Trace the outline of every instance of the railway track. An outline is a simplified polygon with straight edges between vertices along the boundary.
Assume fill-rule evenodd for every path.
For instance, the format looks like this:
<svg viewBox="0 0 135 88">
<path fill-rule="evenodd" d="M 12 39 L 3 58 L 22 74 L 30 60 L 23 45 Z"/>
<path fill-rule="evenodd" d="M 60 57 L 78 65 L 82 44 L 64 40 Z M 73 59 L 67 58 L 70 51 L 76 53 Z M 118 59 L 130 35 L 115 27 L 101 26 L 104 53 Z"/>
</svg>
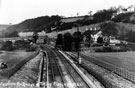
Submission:
<svg viewBox="0 0 135 88">
<path fill-rule="evenodd" d="M 55 58 L 54 54 L 53 53 L 53 58 L 51 57 L 49 57 L 49 67 L 51 71 L 49 78 L 50 77 L 49 83 L 54 85 L 51 85 L 55 88 L 57 88 L 61 86 L 62 88 L 66 88 L 64 85 L 65 81 L 63 76 L 62 71 L 60 67 L 57 62 L 59 60 Z M 60 84 L 57 84 L 58 83 Z"/>
<path fill-rule="evenodd" d="M 45 88 L 65 88 L 67 87 L 63 86 L 65 82 L 63 76 L 62 72 L 59 65 L 58 66 L 57 59 L 56 60 L 54 54 L 51 53 L 49 49 L 46 49 L 42 51 L 44 54 L 44 56 L 41 60 L 39 69 L 40 69 L 38 82 L 37 85 L 38 87 Z"/>
<path fill-rule="evenodd" d="M 112 73 L 117 75 L 129 81 L 130 83 L 131 81 L 134 85 L 135 81 L 135 75 L 132 73 L 122 68 L 118 67 L 114 65 L 101 60 L 99 60 L 95 58 L 83 55 L 84 54 L 80 54 L 81 58 L 83 58 L 84 63 L 82 62 L 81 66 L 86 69 L 87 69 L 87 71 L 91 74 L 105 86 L 105 88 L 109 88 L 107 87 L 112 88 L 116 88 L 116 85 L 115 85 L 110 82 L 110 83 L 106 81 L 106 80 L 102 78 L 103 77 L 97 74 L 95 74 L 95 72 L 91 70 L 89 70 L 88 66 L 89 68 L 89 62 L 99 66 L 100 67 L 101 67 L 109 71 L 110 71 L 111 75 Z M 69 56 L 77 62 L 78 62 L 77 58 L 77 54 L 73 53 L 67 53 Z"/>
<path fill-rule="evenodd" d="M 129 81 L 133 83 L 135 83 L 135 74 L 134 73 L 127 70 L 121 67 L 119 67 L 113 64 L 109 63 L 105 61 L 100 60 L 96 58 L 93 58 L 93 57 L 90 59 L 87 58 L 91 58 L 85 55 L 81 54 L 81 58 L 82 57 L 86 60 L 95 64 L 105 69 L 118 75 Z"/>
<path fill-rule="evenodd" d="M 109 88 L 107 87 L 106 86 L 106 81 L 102 79 L 103 78 L 98 76 L 100 75 L 94 74 L 96 73 L 90 70 L 89 69 L 89 62 L 92 62 L 90 61 L 85 58 L 82 59 L 86 59 L 87 60 L 87 64 L 85 61 L 80 64 L 80 68 L 81 67 L 84 69 L 93 76 L 95 77 L 94 80 L 98 81 L 101 87 L 105 88 Z M 77 55 L 74 53 L 65 53 L 75 62 L 73 63 L 78 63 Z M 95 78 L 96 78 L 96 79 L 95 80 Z M 110 87 L 110 86 L 109 85 L 109 87 Z"/>
<path fill-rule="evenodd" d="M 43 57 L 41 59 L 39 67 L 39 73 L 38 76 L 39 74 L 38 80 L 36 85 L 39 87 L 48 88 L 48 59 L 47 52 L 45 51 L 40 51 L 41 55 L 43 55 Z"/>
<path fill-rule="evenodd" d="M 46 50 L 48 54 L 48 59 L 49 57 L 48 61 L 49 63 L 48 67 L 49 71 L 48 70 L 49 74 L 48 72 L 49 78 L 49 83 L 51 87 L 52 88 L 94 88 L 87 84 L 87 83 L 73 67 L 70 62 L 66 60 L 64 56 L 61 55 L 63 54 L 60 54 L 57 50 L 44 46 L 44 50 Z"/>
</svg>

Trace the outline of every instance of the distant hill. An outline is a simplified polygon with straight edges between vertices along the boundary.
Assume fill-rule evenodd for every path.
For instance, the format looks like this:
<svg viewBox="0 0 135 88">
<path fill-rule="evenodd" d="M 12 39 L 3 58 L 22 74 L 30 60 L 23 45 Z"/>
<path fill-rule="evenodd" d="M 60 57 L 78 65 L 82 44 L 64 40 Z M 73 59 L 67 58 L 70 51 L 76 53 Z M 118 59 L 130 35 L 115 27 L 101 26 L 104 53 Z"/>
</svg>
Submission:
<svg viewBox="0 0 135 88">
<path fill-rule="evenodd" d="M 124 21 L 124 22 L 131 23 L 135 24 L 135 11 L 134 13 L 127 17 Z"/>
<path fill-rule="evenodd" d="M 10 26 L 3 32 L 3 36 L 6 37 L 15 37 L 16 34 L 17 36 L 18 32 L 26 32 L 37 31 L 38 32 L 43 30 L 47 32 L 50 32 L 51 31 L 51 27 L 54 27 L 55 25 L 61 18 L 62 17 L 56 15 L 54 16 L 49 17 L 51 16 L 44 16 L 31 19 L 28 19 L 18 24 Z"/>
<path fill-rule="evenodd" d="M 84 18 L 93 20 L 93 17 L 91 16 L 86 16 L 88 15 L 84 16 L 72 17 L 63 18 L 60 20 L 64 23 L 77 22 L 75 21 L 86 19 Z"/>
<path fill-rule="evenodd" d="M 104 22 L 96 23 L 93 21 L 94 18 L 90 16 L 85 16 L 73 17 L 63 18 L 59 16 L 55 15 L 56 16 L 44 16 L 31 19 L 28 19 L 18 24 L 10 26 L 12 25 L 6 25 L 0 26 L 0 30 L 4 30 L 5 31 L 1 33 L 4 34 L 1 36 L 10 37 L 14 37 L 16 36 L 18 32 L 28 32 L 35 31 L 40 32 L 38 31 L 43 31 L 43 30 L 47 32 L 47 33 L 55 31 L 58 31 L 62 33 L 62 32 L 66 33 L 64 32 L 69 32 L 71 31 L 72 33 L 77 30 L 76 29 L 77 26 L 75 26 L 76 23 L 80 23 L 81 24 L 80 27 L 80 31 L 84 32 L 85 31 L 88 29 L 92 28 L 96 28 L 95 27 L 99 29 L 103 24 L 110 25 L 111 23 L 115 26 L 116 26 L 117 29 L 119 33 L 118 32 L 119 36 L 119 37 L 123 36 L 123 33 L 126 34 L 130 31 L 135 31 L 135 25 L 132 23 L 135 23 L 135 13 L 133 12 L 131 12 L 127 13 L 123 13 L 116 16 L 112 21 L 108 21 L 110 23 L 106 24 L 107 21 Z"/>
<path fill-rule="evenodd" d="M 21 32 L 19 31 L 23 32 L 26 31 L 24 32 L 31 31 L 40 31 L 45 30 L 46 31 L 50 31 L 52 25 L 53 26 L 56 24 L 54 23 L 58 21 L 62 18 L 61 17 L 56 15 L 57 16 L 50 16 L 52 17 L 46 16 L 44 16 L 31 19 L 28 19 L 16 25 L 14 25 L 8 28 L 8 30 L 12 30 L 11 31 L 15 30 Z"/>
<path fill-rule="evenodd" d="M 112 19 L 113 21 L 118 22 L 131 23 L 135 23 L 135 12 L 126 12 L 128 13 L 123 13 L 119 14 Z"/>
<path fill-rule="evenodd" d="M 4 37 L 5 31 L 6 31 L 8 27 L 13 26 L 11 25 L 0 24 L 0 37 Z"/>
<path fill-rule="evenodd" d="M 0 24 L 0 31 L 5 30 L 12 25 L 8 25 Z"/>
<path fill-rule="evenodd" d="M 47 32 L 51 32 L 51 28 L 56 28 L 54 27 L 59 26 L 61 25 L 61 27 L 64 31 L 64 27 L 74 26 L 73 25 L 73 23 L 79 20 L 82 20 L 87 17 L 88 19 L 92 19 L 91 17 L 87 16 L 72 17 L 63 18 L 59 16 L 55 15 L 57 16 L 50 16 L 52 17 L 46 16 L 44 16 L 31 19 L 28 19 L 18 24 L 8 27 L 6 32 L 8 33 L 11 32 L 16 31 L 20 32 L 35 31 L 41 31 L 43 30 Z M 61 24 L 59 23 L 62 23 L 62 25 Z"/>
<path fill-rule="evenodd" d="M 2 36 L 8 37 L 12 37 L 11 33 L 12 34 L 14 34 L 13 36 L 15 37 L 14 35 L 18 35 L 14 33 L 23 32 L 28 32 L 35 31 L 40 32 L 38 31 L 43 31 L 43 30 L 47 32 L 47 33 L 50 32 L 58 30 L 59 31 L 70 29 L 76 25 L 74 24 L 78 21 L 83 23 L 81 24 L 85 24 L 85 23 L 89 24 L 93 18 L 89 16 L 85 16 L 73 17 L 63 18 L 59 16 L 56 15 L 52 16 L 44 16 L 31 19 L 28 19 L 18 24 L 14 25 L 11 26 L 6 29 L 3 33 L 4 35 Z"/>
<path fill-rule="evenodd" d="M 126 40 L 130 42 L 135 42 L 135 35 L 134 37 L 135 33 L 135 25 L 130 23 L 117 22 L 109 21 L 105 21 L 107 22 L 102 22 L 89 25 L 85 26 L 79 27 L 79 31 L 82 33 L 83 33 L 88 30 L 93 29 L 94 31 L 96 27 L 96 30 L 101 31 L 105 30 L 103 29 L 111 30 L 112 35 L 121 40 Z M 68 32 L 72 34 L 77 31 L 77 29 L 75 26 L 74 28 L 62 31 L 57 32 L 63 34 L 67 32 Z M 57 33 L 55 32 L 51 32 L 53 33 L 46 34 L 50 37 L 56 37 L 57 35 Z M 117 34 L 114 34 L 115 33 L 115 29 L 113 34 L 113 30 L 114 29 L 111 29 L 112 27 L 117 30 Z M 104 26 L 101 28 L 101 27 L 103 24 Z M 110 33 L 109 31 L 108 33 Z"/>
</svg>

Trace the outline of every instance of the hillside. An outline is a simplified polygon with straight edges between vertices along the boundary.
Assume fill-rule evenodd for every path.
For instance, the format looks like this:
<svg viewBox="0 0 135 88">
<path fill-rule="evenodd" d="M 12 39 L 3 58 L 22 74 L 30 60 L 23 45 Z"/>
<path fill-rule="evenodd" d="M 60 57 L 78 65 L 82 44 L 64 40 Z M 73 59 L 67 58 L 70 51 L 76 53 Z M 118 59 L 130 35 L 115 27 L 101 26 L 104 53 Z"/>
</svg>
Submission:
<svg viewBox="0 0 135 88">
<path fill-rule="evenodd" d="M 17 36 L 18 32 L 27 32 L 36 31 L 38 32 L 43 30 L 47 32 L 47 33 L 54 34 L 49 32 L 58 31 L 61 33 L 70 32 L 72 32 L 72 33 L 76 31 L 77 24 L 79 24 L 80 28 L 80 31 L 84 32 L 85 31 L 88 29 L 97 28 L 97 29 L 101 28 L 101 30 L 105 29 L 105 28 L 110 30 L 114 28 L 115 29 L 119 32 L 118 33 L 117 35 L 114 35 L 118 38 L 123 39 L 127 39 L 128 36 L 129 38 L 129 34 L 132 34 L 131 31 L 135 32 L 135 25 L 133 24 L 135 20 L 135 16 L 134 12 L 131 12 L 127 13 L 122 13 L 118 15 L 110 21 L 98 22 L 96 24 L 95 18 L 94 18 L 91 16 L 85 16 L 73 17 L 63 18 L 59 16 L 56 15 L 52 16 L 44 16 L 31 19 L 28 19 L 18 24 L 10 26 L 5 30 L 4 31 L 0 37 L 2 36 L 7 37 L 13 37 Z M 96 19 L 98 19 L 97 17 Z"/>
<path fill-rule="evenodd" d="M 56 24 L 54 23 L 58 21 L 62 18 L 60 17 L 56 15 L 57 16 L 53 16 L 49 17 L 50 16 L 44 16 L 31 19 L 28 19 L 16 25 L 9 27 L 8 30 L 15 30 L 20 32 L 21 31 L 27 31 L 25 32 L 30 31 L 38 31 L 45 30 L 46 27 L 46 31 L 50 31 L 51 26 L 54 26 Z"/>
<path fill-rule="evenodd" d="M 44 30 L 45 31 L 48 33 L 54 31 L 58 30 L 59 31 L 68 30 L 66 29 L 71 29 L 77 25 L 75 25 L 77 22 L 83 24 L 81 25 L 89 24 L 93 21 L 90 21 L 94 19 L 90 16 L 86 16 L 72 17 L 63 18 L 57 15 L 53 15 L 55 16 L 44 16 L 31 19 L 28 19 L 18 24 L 14 25 L 13 25 L 9 27 L 3 32 L 3 36 L 8 37 L 13 37 L 17 36 L 17 33 L 20 32 L 29 32 L 34 31 L 39 32 Z"/>
<path fill-rule="evenodd" d="M 18 32 L 26 32 L 37 31 L 38 32 L 43 30 L 47 32 L 50 32 L 52 27 L 55 27 L 55 25 L 61 18 L 62 17 L 56 15 L 54 16 L 49 17 L 51 16 L 44 16 L 31 19 L 28 19 L 18 24 L 14 25 L 13 25 L 9 27 L 5 30 L 3 31 L 3 35 L 1 36 L 8 37 L 17 37 Z"/>
<path fill-rule="evenodd" d="M 82 33 L 83 33 L 89 29 L 95 29 L 95 28 L 102 31 L 105 30 L 103 31 L 109 35 L 115 36 L 117 39 L 124 40 L 131 42 L 135 42 L 135 25 L 130 23 L 116 22 L 110 21 L 105 22 L 97 23 L 85 26 L 83 26 L 79 27 L 79 31 Z M 63 34 L 67 32 L 68 32 L 72 34 L 78 30 L 76 29 L 78 28 L 74 27 L 71 29 L 66 30 L 57 32 Z M 55 32 L 50 33 L 46 34 L 50 37 L 56 37 L 57 35 L 57 33 Z"/>
<path fill-rule="evenodd" d="M 133 12 L 129 12 L 125 13 L 118 14 L 113 18 L 112 19 L 113 21 L 118 22 L 125 22 L 130 23 L 129 18 L 135 13 Z"/>
<path fill-rule="evenodd" d="M 0 31 L 5 30 L 12 25 L 4 25 L 0 24 Z"/>
<path fill-rule="evenodd" d="M 0 24 L 0 37 L 4 37 L 3 33 L 4 35 L 5 32 L 3 31 L 6 31 L 8 27 L 13 26 L 11 25 L 6 25 Z"/>
<path fill-rule="evenodd" d="M 82 20 L 87 17 L 89 19 L 93 19 L 88 17 L 90 16 L 86 16 L 72 17 L 63 18 L 61 17 L 56 15 L 55 17 L 55 15 L 53 16 L 48 17 L 50 16 L 44 16 L 31 19 L 28 19 L 18 24 L 12 26 L 6 29 L 8 30 L 5 32 L 11 32 L 16 31 L 20 32 L 21 30 L 21 32 L 36 31 L 40 31 L 45 30 L 47 32 L 51 32 L 51 28 L 60 27 L 56 29 L 60 30 L 64 30 L 65 28 L 69 29 L 67 28 L 72 28 L 74 25 L 73 26 L 74 22 L 75 22 L 79 20 Z"/>
<path fill-rule="evenodd" d="M 125 22 L 131 23 L 135 23 L 135 13 L 130 16 L 126 18 L 128 19 L 125 19 Z"/>
<path fill-rule="evenodd" d="M 89 20 L 93 20 L 93 16 L 86 16 L 88 15 L 84 16 L 72 17 L 63 18 L 60 20 L 64 23 L 67 23 L 76 22 L 76 21 L 85 19 Z"/>
</svg>

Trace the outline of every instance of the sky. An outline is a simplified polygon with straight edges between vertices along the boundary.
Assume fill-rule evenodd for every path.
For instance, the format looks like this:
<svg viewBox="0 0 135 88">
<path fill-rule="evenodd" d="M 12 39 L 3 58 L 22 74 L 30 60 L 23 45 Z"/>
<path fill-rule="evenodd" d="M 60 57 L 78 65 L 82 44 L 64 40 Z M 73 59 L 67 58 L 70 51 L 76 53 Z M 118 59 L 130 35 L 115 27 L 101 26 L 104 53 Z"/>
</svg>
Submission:
<svg viewBox="0 0 135 88">
<path fill-rule="evenodd" d="M 54 15 L 58 15 L 67 17 L 76 16 L 78 12 L 80 16 L 83 15 L 87 15 L 89 11 L 91 11 L 95 12 L 99 10 L 105 9 L 109 9 L 110 7 L 114 7 L 114 6 L 118 7 L 120 5 L 127 7 L 131 5 L 135 5 L 135 1 L 133 0 L 0 0 L 0 24 L 11 24 L 9 23 L 15 24 L 19 23 L 27 19 L 33 18 L 41 16 L 50 15 L 48 16 Z"/>
</svg>

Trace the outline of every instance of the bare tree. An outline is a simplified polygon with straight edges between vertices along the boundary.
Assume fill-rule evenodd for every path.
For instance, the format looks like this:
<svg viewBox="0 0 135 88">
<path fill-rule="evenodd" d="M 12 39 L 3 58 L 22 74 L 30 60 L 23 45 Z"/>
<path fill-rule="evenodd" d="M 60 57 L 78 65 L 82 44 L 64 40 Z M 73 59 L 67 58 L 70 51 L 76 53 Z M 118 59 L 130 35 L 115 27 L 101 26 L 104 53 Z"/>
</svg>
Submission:
<svg viewBox="0 0 135 88">
<path fill-rule="evenodd" d="M 92 12 L 94 11 L 90 11 L 87 13 L 91 16 L 92 16 Z"/>
<path fill-rule="evenodd" d="M 79 13 L 75 14 L 78 16 L 79 16 Z"/>
</svg>

